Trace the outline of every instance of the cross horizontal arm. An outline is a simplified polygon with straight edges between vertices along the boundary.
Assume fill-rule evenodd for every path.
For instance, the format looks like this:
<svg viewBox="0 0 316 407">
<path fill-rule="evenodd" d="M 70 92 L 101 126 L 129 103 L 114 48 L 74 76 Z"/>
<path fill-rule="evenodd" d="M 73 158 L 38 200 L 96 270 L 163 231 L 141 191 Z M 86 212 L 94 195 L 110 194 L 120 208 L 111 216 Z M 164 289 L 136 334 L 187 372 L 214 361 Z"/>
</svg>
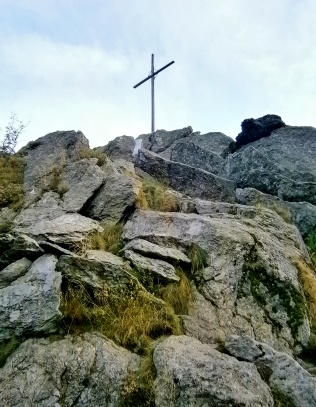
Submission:
<svg viewBox="0 0 316 407">
<path fill-rule="evenodd" d="M 174 63 L 176 61 L 172 61 L 166 65 L 152 74 L 150 75 L 146 78 L 134 86 L 133 85 L 134 90 L 136 88 L 148 80 L 155 76 L 163 70 L 165 69 Z"/>
</svg>

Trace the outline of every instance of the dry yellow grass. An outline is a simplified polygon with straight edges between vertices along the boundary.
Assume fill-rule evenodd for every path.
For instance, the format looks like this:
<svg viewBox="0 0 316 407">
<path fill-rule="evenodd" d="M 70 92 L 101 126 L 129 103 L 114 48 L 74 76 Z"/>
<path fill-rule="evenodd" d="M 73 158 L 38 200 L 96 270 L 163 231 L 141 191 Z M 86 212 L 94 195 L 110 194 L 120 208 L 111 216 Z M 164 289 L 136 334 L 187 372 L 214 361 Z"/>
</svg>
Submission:
<svg viewBox="0 0 316 407">
<path fill-rule="evenodd" d="M 110 252 L 117 255 L 122 248 L 121 236 L 123 231 L 123 223 L 118 223 L 116 224 L 109 225 L 104 228 L 103 232 L 98 232 L 94 233 L 89 236 L 86 249 L 95 250 L 102 250 Z"/>
<path fill-rule="evenodd" d="M 179 210 L 179 204 L 177 199 L 175 195 L 164 186 L 158 182 L 154 181 L 142 180 L 142 187 L 137 198 L 136 204 L 137 208 L 142 209 L 148 209 L 165 212 L 175 212 Z"/>
<path fill-rule="evenodd" d="M 64 318 L 64 322 L 68 332 L 74 333 L 82 332 L 88 330 L 96 330 L 104 334 L 109 338 L 114 340 L 117 344 L 143 355 L 152 341 L 163 335 L 182 334 L 181 330 L 180 323 L 171 306 L 166 303 L 153 301 L 141 291 L 134 288 L 124 292 L 110 292 L 106 285 L 103 290 L 94 293 L 90 293 L 82 286 L 74 286 L 69 284 L 67 289 L 63 296 L 61 310 Z"/>
<path fill-rule="evenodd" d="M 23 157 L 20 157 L 16 155 L 9 155 L 0 158 L 0 208 L 8 206 L 16 211 L 20 209 L 23 205 L 24 198 L 23 187 L 24 167 L 25 165 Z"/>
<path fill-rule="evenodd" d="M 106 163 L 107 159 L 106 155 L 100 151 L 96 150 L 92 150 L 87 147 L 83 147 L 85 148 L 78 149 L 76 158 L 79 160 L 81 159 L 88 158 L 86 159 L 94 158 L 98 158 L 97 165 L 101 167 L 102 166 Z"/>
<path fill-rule="evenodd" d="M 190 281 L 182 270 L 178 268 L 177 274 L 180 278 L 179 283 L 171 283 L 164 287 L 162 287 L 157 290 L 157 294 L 166 302 L 172 306 L 174 310 L 177 315 L 187 315 L 193 300 L 192 296 L 192 292 L 191 285 Z"/>
<path fill-rule="evenodd" d="M 300 279 L 304 292 L 306 298 L 309 311 L 312 328 L 313 333 L 316 334 L 316 276 L 315 272 L 306 262 L 301 259 L 294 259 L 294 263 L 298 270 Z"/>
</svg>

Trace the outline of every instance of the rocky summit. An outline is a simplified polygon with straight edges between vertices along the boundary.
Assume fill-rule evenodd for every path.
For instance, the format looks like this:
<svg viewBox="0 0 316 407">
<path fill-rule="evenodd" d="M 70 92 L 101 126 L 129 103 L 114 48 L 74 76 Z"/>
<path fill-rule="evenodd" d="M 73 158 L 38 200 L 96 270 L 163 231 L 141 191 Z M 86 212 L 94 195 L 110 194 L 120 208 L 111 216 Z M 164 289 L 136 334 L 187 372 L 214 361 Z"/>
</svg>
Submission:
<svg viewBox="0 0 316 407">
<path fill-rule="evenodd" d="M 136 140 L 128 136 L 117 137 L 105 146 L 90 149 L 88 139 L 79 131 L 58 131 L 31 142 L 14 155 L 0 155 L 0 406 L 82 407 L 121 406 L 194 407 L 218 406 L 251 407 L 311 407 L 316 405 L 316 128 L 287 126 L 278 115 L 267 115 L 261 118 L 244 120 L 236 141 L 219 132 L 201 134 L 190 127 L 172 131 L 158 130 L 153 134 L 142 134 Z"/>
</svg>

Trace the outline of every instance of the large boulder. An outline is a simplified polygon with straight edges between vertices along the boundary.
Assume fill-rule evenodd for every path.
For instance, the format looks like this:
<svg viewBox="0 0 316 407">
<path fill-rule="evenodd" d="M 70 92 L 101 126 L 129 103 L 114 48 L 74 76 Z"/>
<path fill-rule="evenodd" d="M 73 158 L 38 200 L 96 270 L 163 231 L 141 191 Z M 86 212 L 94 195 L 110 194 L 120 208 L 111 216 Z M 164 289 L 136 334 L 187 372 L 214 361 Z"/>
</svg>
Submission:
<svg viewBox="0 0 316 407">
<path fill-rule="evenodd" d="M 166 261 L 158 259 L 151 259 L 153 258 L 143 256 L 131 250 L 124 250 L 124 257 L 132 263 L 132 264 L 141 275 L 144 281 L 148 281 L 150 279 L 154 279 L 160 282 L 176 282 L 180 280 L 180 279 L 176 274 L 174 267 Z"/>
<path fill-rule="evenodd" d="M 137 197 L 141 187 L 141 183 L 135 178 L 114 171 L 114 172 L 108 175 L 103 185 L 96 196 L 90 201 L 85 211 L 88 217 L 102 221 L 103 224 L 111 224 L 116 223 L 128 216 L 134 209 Z"/>
<path fill-rule="evenodd" d="M 25 258 L 21 258 L 23 259 L 18 260 L 4 268 L 4 269 L 0 271 L 0 289 L 5 287 L 9 285 L 14 281 L 20 277 L 27 273 L 32 264 L 32 262 Z"/>
<path fill-rule="evenodd" d="M 285 124 L 282 120 L 280 116 L 269 114 L 264 116 L 257 119 L 245 119 L 241 124 L 242 131 L 236 138 L 236 142 L 235 149 L 252 142 L 261 138 L 270 136 L 271 132 L 285 126 Z"/>
<path fill-rule="evenodd" d="M 129 161 L 133 160 L 132 154 L 134 149 L 135 143 L 135 139 L 130 136 L 122 135 L 124 136 L 117 137 L 109 142 L 105 147 L 99 147 L 95 150 L 99 151 L 104 152 L 107 156 L 111 158 L 111 160 L 122 159 Z"/>
<path fill-rule="evenodd" d="M 220 202 L 209 209 L 208 215 L 138 211 L 126 225 L 122 236 L 125 241 L 141 238 L 162 246 L 182 248 L 187 253 L 198 246 L 197 255 L 206 255 L 208 266 L 202 267 L 192 275 L 200 295 L 199 301 L 195 301 L 188 317 L 184 317 L 184 328 L 192 335 L 211 343 L 228 334 L 247 334 L 260 341 L 265 342 L 275 348 L 289 352 L 294 348 L 300 349 L 308 343 L 310 332 L 309 318 L 305 300 L 298 276 L 298 272 L 293 262 L 293 257 L 308 259 L 308 254 L 301 237 L 295 226 L 285 223 L 281 217 L 269 210 L 252 207 L 250 211 L 244 210 L 236 211 L 236 204 L 227 209 L 228 203 L 222 211 Z M 200 336 L 203 331 L 208 331 L 206 339 Z"/>
<path fill-rule="evenodd" d="M 184 138 L 192 134 L 193 128 L 190 126 L 187 127 L 179 130 L 168 131 L 164 130 L 157 130 L 151 138 L 151 149 L 154 153 L 158 153 L 163 151 L 165 150 L 170 146 L 177 140 Z"/>
<path fill-rule="evenodd" d="M 48 339 L 32 339 L 25 341 L 10 358 L 0 372 L 0 383 L 1 405 L 21 407 L 28 406 L 48 407 L 65 406 L 69 407 L 74 405 L 83 407 L 102 406 L 110 406 L 117 407 L 125 405 L 125 398 L 130 390 L 128 386 L 139 365 L 139 357 L 116 345 L 99 334 L 86 334 L 81 337 L 69 337 L 53 342 Z"/>
<path fill-rule="evenodd" d="M 26 165 L 24 176 L 25 206 L 34 201 L 43 194 L 43 189 L 49 188 L 51 182 L 55 182 L 63 168 L 71 161 L 77 160 L 80 156 L 80 152 L 85 149 L 89 149 L 89 142 L 82 132 L 70 131 L 58 131 L 50 134 L 30 142 L 20 150 L 21 154 L 25 155 Z"/>
<path fill-rule="evenodd" d="M 60 314 L 59 310 L 60 298 L 61 274 L 55 271 L 55 266 L 58 259 L 53 255 L 43 255 L 34 262 L 29 270 L 22 276 L 16 279 L 9 285 L 0 290 L 0 341 L 6 340 L 14 336 L 19 336 L 26 334 L 50 333 L 56 331 Z"/>
<path fill-rule="evenodd" d="M 186 193 L 186 194 L 205 199 L 222 200 L 230 202 L 234 202 L 235 198 L 235 184 L 234 182 L 197 168 L 177 162 L 167 160 L 147 150 L 139 150 L 137 165 L 143 170 L 152 176 L 163 182 L 167 183 L 171 187 L 177 191 Z"/>
<path fill-rule="evenodd" d="M 244 337 L 233 335 L 227 339 L 225 346 L 226 351 L 240 360 L 255 363 L 259 371 L 277 396 L 281 393 L 283 397 L 290 401 L 292 407 L 316 407 L 316 378 L 312 376 L 305 370 L 290 356 L 284 353 L 278 352 L 265 344 L 254 341 L 252 338 L 246 336 Z"/>
<path fill-rule="evenodd" d="M 90 234 L 96 232 L 102 232 L 103 228 L 96 221 L 75 213 L 73 214 L 66 214 L 51 220 L 43 220 L 30 225 L 29 227 L 16 227 L 15 230 L 19 232 L 23 232 L 32 236 L 38 240 L 46 240 L 52 243 L 55 243 L 73 248 L 77 245 L 79 250 L 83 242 L 84 243 Z"/>
<path fill-rule="evenodd" d="M 265 193 L 277 196 L 284 201 L 309 202 L 316 205 L 316 168 L 315 164 L 316 144 L 316 129 L 309 127 L 294 127 L 286 126 L 275 131 L 268 137 L 262 138 L 244 146 L 236 152 L 228 156 L 226 165 L 225 176 L 229 179 L 235 181 L 238 188 L 244 188 L 251 187 Z"/>
<path fill-rule="evenodd" d="M 106 284 L 111 290 L 124 289 L 133 285 L 139 285 L 138 281 L 131 273 L 131 269 L 128 263 L 123 261 L 123 259 L 110 253 L 94 251 L 88 251 L 88 258 L 85 258 L 77 256 L 63 255 L 59 258 L 57 269 L 72 282 L 75 282 L 93 289 L 102 289 Z"/>
<path fill-rule="evenodd" d="M 157 377 L 155 381 L 155 406 L 160 407 L 192 406 L 225 406 L 248 407 L 270 407 L 274 405 L 270 390 L 266 383 L 262 380 L 255 366 L 251 363 L 241 362 L 234 358 L 219 352 L 209 345 L 203 344 L 197 340 L 186 336 L 171 336 L 155 348 L 153 359 L 157 373 Z"/>
</svg>

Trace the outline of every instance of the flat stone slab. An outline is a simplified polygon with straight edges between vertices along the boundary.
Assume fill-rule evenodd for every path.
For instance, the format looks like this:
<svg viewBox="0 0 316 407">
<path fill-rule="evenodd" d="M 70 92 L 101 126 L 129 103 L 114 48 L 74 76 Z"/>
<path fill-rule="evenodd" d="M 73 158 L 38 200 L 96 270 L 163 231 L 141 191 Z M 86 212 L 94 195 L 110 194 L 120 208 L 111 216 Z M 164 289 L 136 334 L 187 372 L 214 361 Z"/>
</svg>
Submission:
<svg viewBox="0 0 316 407">
<path fill-rule="evenodd" d="M 125 250 L 124 254 L 125 258 L 129 260 L 138 271 L 148 276 L 148 273 L 152 273 L 153 277 L 154 277 L 167 282 L 176 282 L 180 280 L 180 279 L 176 274 L 174 267 L 170 264 L 165 261 L 157 259 L 153 259 L 148 257 L 143 256 L 130 250 Z"/>
<path fill-rule="evenodd" d="M 123 251 L 127 250 L 131 250 L 140 254 L 153 258 L 158 258 L 173 263 L 177 263 L 181 262 L 183 263 L 190 264 L 191 260 L 182 252 L 178 249 L 160 246 L 156 244 L 147 241 L 143 239 L 136 239 L 129 242 L 123 249 Z"/>
</svg>

